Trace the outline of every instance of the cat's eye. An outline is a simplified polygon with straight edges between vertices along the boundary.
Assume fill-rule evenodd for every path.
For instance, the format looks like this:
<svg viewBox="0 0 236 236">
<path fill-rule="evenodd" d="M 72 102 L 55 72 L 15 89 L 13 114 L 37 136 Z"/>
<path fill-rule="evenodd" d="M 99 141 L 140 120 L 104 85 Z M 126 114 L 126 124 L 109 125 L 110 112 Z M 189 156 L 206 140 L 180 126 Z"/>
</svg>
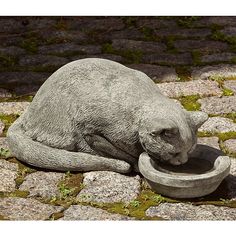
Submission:
<svg viewBox="0 0 236 236">
<path fill-rule="evenodd" d="M 162 131 L 161 134 L 162 135 L 166 137 L 172 137 L 178 133 L 178 129 L 166 129 Z"/>
</svg>

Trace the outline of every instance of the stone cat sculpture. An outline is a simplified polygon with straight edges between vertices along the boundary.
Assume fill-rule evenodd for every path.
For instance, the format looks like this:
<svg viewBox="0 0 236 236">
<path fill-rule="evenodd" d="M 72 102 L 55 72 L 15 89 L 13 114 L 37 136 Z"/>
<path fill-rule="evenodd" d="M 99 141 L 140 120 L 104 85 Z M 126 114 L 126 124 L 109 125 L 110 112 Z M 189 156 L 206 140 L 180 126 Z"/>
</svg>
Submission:
<svg viewBox="0 0 236 236">
<path fill-rule="evenodd" d="M 35 166 L 49 169 L 69 171 L 109 170 L 127 174 L 133 168 L 137 170 L 138 157 L 144 151 L 151 155 L 153 159 L 168 162 L 174 165 L 178 165 L 187 161 L 189 152 L 193 149 L 196 143 L 196 132 L 199 126 L 208 119 L 207 115 L 202 112 L 189 112 L 183 109 L 173 101 L 163 95 L 153 81 L 145 74 L 139 71 L 131 69 L 113 61 L 103 59 L 89 58 L 75 61 L 67 64 L 59 69 L 48 78 L 38 91 L 29 107 L 13 124 L 9 129 L 7 135 L 10 149 L 18 159 Z"/>
</svg>

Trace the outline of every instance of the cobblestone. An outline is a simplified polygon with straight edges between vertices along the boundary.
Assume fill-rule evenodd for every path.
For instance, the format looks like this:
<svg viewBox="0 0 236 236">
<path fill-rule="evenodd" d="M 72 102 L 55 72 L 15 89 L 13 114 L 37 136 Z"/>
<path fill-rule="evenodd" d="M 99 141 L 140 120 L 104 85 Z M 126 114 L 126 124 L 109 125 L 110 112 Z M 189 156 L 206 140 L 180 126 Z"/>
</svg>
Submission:
<svg viewBox="0 0 236 236">
<path fill-rule="evenodd" d="M 233 37 L 236 36 L 236 27 L 227 27 L 221 30 L 219 31 L 227 36 Z"/>
<path fill-rule="evenodd" d="M 0 192 L 10 192 L 14 191 L 16 186 L 15 181 L 16 176 L 17 178 L 18 165 L 13 163 L 11 163 L 5 160 L 0 159 Z"/>
<path fill-rule="evenodd" d="M 191 50 L 196 49 L 202 52 L 208 53 L 209 52 L 220 52 L 228 49 L 228 47 L 227 43 L 215 41 L 199 40 L 178 40 L 174 42 L 174 46 L 180 51 L 183 52 L 189 51 L 187 50 L 193 51 Z"/>
<path fill-rule="evenodd" d="M 219 133 L 224 133 L 232 131 L 236 132 L 236 123 L 234 123 L 231 119 L 220 117 L 211 117 L 197 130 L 201 132 Z"/>
<path fill-rule="evenodd" d="M 145 55 L 142 57 L 142 61 L 145 63 L 157 64 L 161 64 L 166 65 L 166 64 L 171 65 L 189 65 L 193 63 L 192 57 L 190 53 L 186 53 L 174 54 L 160 53 L 162 54 L 153 54 Z"/>
<path fill-rule="evenodd" d="M 141 71 L 148 75 L 154 82 L 164 82 L 164 81 L 168 82 L 172 81 L 176 81 L 178 77 L 174 68 L 165 66 L 152 65 L 148 64 L 129 64 L 128 67 Z"/>
<path fill-rule="evenodd" d="M 9 47 L 0 48 L 0 55 L 3 55 L 16 57 L 27 53 L 26 52 L 24 49 L 14 46 L 11 46 Z"/>
<path fill-rule="evenodd" d="M 223 114 L 236 112 L 236 108 L 235 106 L 236 100 L 236 96 L 225 96 L 225 97 L 218 98 L 220 97 L 212 97 L 199 99 L 198 101 L 201 105 L 201 110 L 209 114 Z"/>
<path fill-rule="evenodd" d="M 236 153 L 236 139 L 229 139 L 227 140 L 223 143 L 223 144 L 226 149 L 229 153 Z"/>
<path fill-rule="evenodd" d="M 2 135 L 5 127 L 5 125 L 0 119 L 0 137 Z"/>
<path fill-rule="evenodd" d="M 0 89 L 0 98 L 7 98 L 12 97 L 12 95 L 8 90 L 1 88 Z"/>
<path fill-rule="evenodd" d="M 208 66 L 198 67 L 192 68 L 192 73 L 191 75 L 192 79 L 207 79 L 213 77 L 220 77 L 224 78 L 231 77 L 236 77 L 236 65 L 224 64 L 220 64 L 212 66 Z"/>
<path fill-rule="evenodd" d="M 159 206 L 155 207 L 151 207 L 146 211 L 146 215 L 151 217 L 156 216 L 162 217 L 162 218 L 170 220 L 236 220 L 236 210 L 235 208 L 223 207 L 219 207 L 211 205 L 205 205 L 195 206 L 188 203 L 161 203 Z"/>
<path fill-rule="evenodd" d="M 78 45 L 74 43 L 63 43 L 59 44 L 56 44 L 43 46 L 39 47 L 38 52 L 42 54 L 60 55 L 67 54 L 71 54 L 75 55 L 76 53 L 81 54 L 97 54 L 101 53 L 101 46 L 97 45 Z"/>
<path fill-rule="evenodd" d="M 138 175 L 134 177 L 125 176 L 118 173 L 107 171 L 93 171 L 84 174 L 84 178 L 83 183 L 85 186 L 80 192 L 77 197 L 78 201 L 89 202 L 99 202 L 103 203 L 122 202 L 129 202 L 133 200 L 137 197 L 140 192 L 140 178 Z"/>
<path fill-rule="evenodd" d="M 221 95 L 222 93 L 218 86 L 218 83 L 214 81 L 196 80 L 197 81 L 181 82 L 174 82 L 157 84 L 157 85 L 163 94 L 169 97 L 177 97 L 193 95 L 208 96 L 212 96 Z"/>
<path fill-rule="evenodd" d="M 201 62 L 205 63 L 220 62 L 229 62 L 233 59 L 236 58 L 236 53 L 224 52 L 225 53 L 220 53 L 208 55 L 202 56 L 201 61 Z"/>
<path fill-rule="evenodd" d="M 112 41 L 112 47 L 116 50 L 128 50 L 141 51 L 144 53 L 162 52 L 163 51 L 167 48 L 166 47 L 163 43 L 155 42 L 136 41 L 135 40 L 119 39 L 120 40 L 115 39 L 113 40 Z"/>
<path fill-rule="evenodd" d="M 19 64 L 21 66 L 30 66 L 39 67 L 37 66 L 43 67 L 52 66 L 59 67 L 69 62 L 69 60 L 65 58 L 61 57 L 54 56 L 48 55 L 28 55 L 21 58 L 20 57 Z"/>
<path fill-rule="evenodd" d="M 218 149 L 220 149 L 219 144 L 219 138 L 217 137 L 198 137 L 198 139 L 197 143 L 201 145 L 205 145 Z"/>
<path fill-rule="evenodd" d="M 40 197 L 49 198 L 57 196 L 61 195 L 60 194 L 58 187 L 59 182 L 66 176 L 62 173 L 50 172 L 37 171 L 37 172 L 30 174 L 26 176 L 24 182 L 20 185 L 19 190 L 25 191 L 29 191 L 29 197 L 34 197 L 32 196 Z"/>
<path fill-rule="evenodd" d="M 143 19 L 145 18 L 139 18 L 137 21 L 137 25 L 139 28 L 146 27 L 153 29 L 163 28 L 168 27 L 172 28 L 177 26 L 176 22 L 175 21 L 170 19 L 169 20 L 157 19 L 149 18 Z"/>
<path fill-rule="evenodd" d="M 229 89 L 233 91 L 235 94 L 236 92 L 236 80 L 228 80 L 224 81 L 224 87 Z"/>
<path fill-rule="evenodd" d="M 44 220 L 49 219 L 50 216 L 54 213 L 55 213 L 59 212 L 63 210 L 63 207 L 44 204 L 34 199 L 28 199 L 16 197 L 10 197 L 8 198 L 0 198 L 0 215 L 4 216 L 10 220 Z"/>
<path fill-rule="evenodd" d="M 64 213 L 64 217 L 59 220 L 127 220 L 132 219 L 132 218 L 118 214 L 113 214 L 101 209 L 89 206 L 77 205 L 71 205 Z"/>
<path fill-rule="evenodd" d="M 13 114 L 17 114 L 21 115 L 24 111 L 29 106 L 30 102 L 1 102 L 0 105 L 0 114 L 10 115 Z"/>
<path fill-rule="evenodd" d="M 37 72 L 1 72 L 0 75 L 0 83 L 3 84 L 3 83 L 9 85 L 7 84 L 18 85 L 13 89 L 15 89 L 21 84 L 41 84 L 52 74 L 48 73 L 42 72 L 41 73 Z"/>
</svg>

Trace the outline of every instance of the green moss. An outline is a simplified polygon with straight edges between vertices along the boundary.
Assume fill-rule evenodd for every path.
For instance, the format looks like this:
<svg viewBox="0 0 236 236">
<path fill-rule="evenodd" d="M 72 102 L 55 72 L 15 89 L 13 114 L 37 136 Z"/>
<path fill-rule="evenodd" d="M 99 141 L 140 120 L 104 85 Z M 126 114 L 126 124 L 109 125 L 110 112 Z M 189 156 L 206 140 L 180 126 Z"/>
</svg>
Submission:
<svg viewBox="0 0 236 236">
<path fill-rule="evenodd" d="M 0 54 L 0 65 L 4 67 L 12 67 L 16 65 L 18 60 L 17 59 L 17 58 L 11 56 Z"/>
<path fill-rule="evenodd" d="M 122 19 L 124 24 L 128 27 L 132 27 L 137 25 L 136 24 L 137 17 L 127 16 L 122 17 L 120 18 Z"/>
<path fill-rule="evenodd" d="M 16 190 L 13 192 L 8 193 L 6 192 L 0 192 L 0 197 L 4 197 L 2 198 L 9 197 L 15 197 L 26 198 L 29 194 L 29 192 L 27 191 Z"/>
<path fill-rule="evenodd" d="M 223 92 L 223 96 L 233 96 L 234 94 L 234 92 L 230 89 L 224 87 L 222 90 Z"/>
<path fill-rule="evenodd" d="M 203 132 L 198 131 L 198 137 L 207 137 L 216 136 L 218 137 L 220 141 L 224 141 L 230 139 L 236 139 L 236 132 L 234 131 L 232 131 L 224 133 Z"/>
<path fill-rule="evenodd" d="M 63 18 L 62 16 L 57 23 L 55 25 L 55 29 L 60 30 L 67 30 L 68 28 L 68 26 L 66 22 Z"/>
<path fill-rule="evenodd" d="M 0 114 L 0 119 L 5 125 L 5 127 L 3 131 L 3 136 L 6 136 L 7 131 L 10 126 L 19 116 L 18 114 L 4 115 L 6 114 Z"/>
<path fill-rule="evenodd" d="M 57 220 L 63 217 L 64 216 L 63 212 L 56 212 L 58 213 L 54 213 L 50 216 L 49 220 Z"/>
<path fill-rule="evenodd" d="M 179 81 L 184 81 L 182 82 L 186 81 L 190 81 L 191 79 L 191 73 L 189 68 L 185 66 L 179 66 L 175 68 L 177 74 L 179 79 Z"/>
<path fill-rule="evenodd" d="M 0 158 L 6 159 L 11 156 L 11 153 L 9 149 L 6 149 L 1 147 L 0 150 Z"/>
<path fill-rule="evenodd" d="M 193 50 L 191 54 L 192 54 L 193 61 L 193 65 L 196 66 L 201 65 L 201 52 L 198 50 Z"/>
<path fill-rule="evenodd" d="M 59 198 L 63 200 L 64 199 L 72 197 L 77 196 L 77 195 L 83 187 L 82 183 L 83 181 L 83 175 L 80 173 L 76 174 L 72 174 L 69 172 L 67 172 L 65 179 L 58 184 L 59 192 L 60 192 L 60 196 Z"/>
<path fill-rule="evenodd" d="M 110 43 L 107 43 L 102 45 L 102 52 L 105 53 L 112 54 L 116 54 L 121 56 L 125 58 L 126 59 L 126 63 L 140 63 L 143 53 L 141 51 L 137 50 L 115 50 Z"/>
<path fill-rule="evenodd" d="M 16 96 L 5 98 L 0 98 L 0 103 L 3 102 L 24 102 L 22 101 L 32 102 L 33 98 L 33 96 L 29 95 L 31 96 L 26 95 L 28 96 Z"/>
<path fill-rule="evenodd" d="M 181 97 L 178 99 L 184 107 L 186 110 L 190 111 L 194 111 L 199 110 L 201 106 L 199 102 L 198 104 L 197 100 L 201 98 L 200 97 L 199 95 L 193 95 L 189 96 L 185 96 Z"/>
<path fill-rule="evenodd" d="M 102 51 L 103 53 L 107 53 L 110 54 L 115 53 L 115 49 L 113 48 L 111 43 L 106 43 L 102 45 Z"/>
<path fill-rule="evenodd" d="M 180 18 L 177 20 L 178 25 L 182 27 L 190 28 L 194 27 L 194 22 L 195 22 L 201 17 L 197 16 L 186 16 L 182 17 L 178 17 Z"/>
<path fill-rule="evenodd" d="M 30 38 L 27 38 L 22 41 L 20 45 L 23 48 L 28 52 L 34 54 L 38 52 L 39 41 L 38 38 L 34 37 Z"/>
<path fill-rule="evenodd" d="M 150 41 L 158 41 L 159 39 L 155 34 L 153 29 L 152 29 L 148 27 L 142 27 L 140 30 L 143 34 L 145 38 L 145 40 Z"/>
<path fill-rule="evenodd" d="M 178 53 L 178 49 L 174 46 L 174 40 L 177 38 L 173 35 L 168 36 L 164 37 L 164 38 L 163 42 L 166 43 L 167 49 L 168 52 L 173 54 L 177 54 Z"/>
</svg>

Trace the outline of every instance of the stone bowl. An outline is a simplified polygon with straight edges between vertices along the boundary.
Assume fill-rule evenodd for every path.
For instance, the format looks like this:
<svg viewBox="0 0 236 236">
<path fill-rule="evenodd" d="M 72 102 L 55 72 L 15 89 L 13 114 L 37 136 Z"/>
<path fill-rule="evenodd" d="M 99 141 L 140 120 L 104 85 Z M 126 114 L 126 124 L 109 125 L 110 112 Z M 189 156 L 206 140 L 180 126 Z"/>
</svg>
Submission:
<svg viewBox="0 0 236 236">
<path fill-rule="evenodd" d="M 204 196 L 209 194 L 215 191 L 218 187 L 224 178 L 229 174 L 230 168 L 230 158 L 217 149 L 204 145 L 197 145 L 196 149 L 189 157 L 188 162 L 182 165 L 176 166 L 160 163 L 156 161 L 154 162 L 152 158 L 145 152 L 140 155 L 138 164 L 140 172 L 145 178 L 152 189 L 156 192 L 163 195 L 176 198 L 192 198 Z"/>
</svg>

